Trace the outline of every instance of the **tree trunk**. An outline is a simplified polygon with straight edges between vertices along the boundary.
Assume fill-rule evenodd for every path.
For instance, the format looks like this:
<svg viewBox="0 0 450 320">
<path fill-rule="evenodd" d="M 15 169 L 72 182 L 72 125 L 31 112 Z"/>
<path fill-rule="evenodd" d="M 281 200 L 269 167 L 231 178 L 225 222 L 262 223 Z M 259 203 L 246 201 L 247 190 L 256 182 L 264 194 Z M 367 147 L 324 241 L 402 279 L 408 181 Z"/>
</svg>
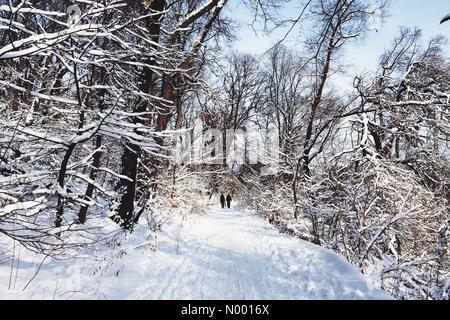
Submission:
<svg viewBox="0 0 450 320">
<path fill-rule="evenodd" d="M 120 222 L 121 226 L 127 229 L 131 229 L 133 223 L 134 205 L 136 192 L 138 167 L 138 160 L 141 155 L 141 149 L 139 146 L 126 142 L 125 143 L 122 156 L 122 169 L 121 174 L 130 179 L 120 179 L 118 189 L 122 194 L 117 215 L 113 215 L 112 219 L 117 222 Z M 153 42 L 158 43 L 161 29 L 160 20 L 167 2 L 164 0 L 152 0 L 150 7 L 151 11 L 156 12 L 161 12 L 161 14 L 151 17 L 147 20 L 146 27 Z M 145 67 L 141 76 L 142 80 L 142 91 L 152 95 L 154 81 L 154 72 L 150 67 Z M 147 111 L 147 103 L 137 103 L 134 108 L 134 112 L 139 113 Z M 135 116 L 132 119 L 133 124 L 144 123 L 140 117 Z M 155 65 L 154 59 L 149 59 L 145 62 L 150 65 Z"/>
<path fill-rule="evenodd" d="M 97 149 L 101 148 L 102 142 L 102 138 L 99 134 L 96 138 L 95 148 L 96 146 L 97 151 L 94 155 L 93 160 L 92 167 L 90 175 L 90 180 L 95 181 L 97 176 L 98 170 L 100 163 L 102 152 Z M 87 204 L 81 206 L 78 216 L 78 222 L 81 224 L 85 224 L 87 217 L 87 212 L 89 207 Z M 91 183 L 89 183 L 83 200 L 88 201 L 92 199 L 93 192 L 96 187 Z"/>
<path fill-rule="evenodd" d="M 122 157 L 122 175 L 127 177 L 130 179 L 120 179 L 118 192 L 122 193 L 121 200 L 118 211 L 118 216 L 114 216 L 113 220 L 118 223 L 124 228 L 128 229 L 132 227 L 132 219 L 134 210 L 135 192 L 136 194 L 137 175 L 138 159 L 140 152 L 140 148 L 134 145 L 128 144 L 124 149 Z"/>
<path fill-rule="evenodd" d="M 333 33 L 329 42 L 323 67 L 320 81 L 317 90 L 314 94 L 313 102 L 312 102 L 306 135 L 305 139 L 303 157 L 303 170 L 305 177 L 311 177 L 310 164 L 310 153 L 312 149 L 311 141 L 313 132 L 314 123 L 317 111 L 322 101 L 323 94 L 328 77 L 334 47 L 333 46 L 334 39 L 336 31 L 333 29 Z"/>
<path fill-rule="evenodd" d="M 57 180 L 58 184 L 61 188 L 62 190 L 64 187 L 65 177 L 69 160 L 75 148 L 76 144 L 71 144 L 65 154 L 62 162 L 61 165 Z M 58 195 L 57 212 L 55 222 L 55 227 L 61 227 L 62 223 L 62 219 L 64 212 L 64 203 L 65 197 L 59 191 Z"/>
</svg>

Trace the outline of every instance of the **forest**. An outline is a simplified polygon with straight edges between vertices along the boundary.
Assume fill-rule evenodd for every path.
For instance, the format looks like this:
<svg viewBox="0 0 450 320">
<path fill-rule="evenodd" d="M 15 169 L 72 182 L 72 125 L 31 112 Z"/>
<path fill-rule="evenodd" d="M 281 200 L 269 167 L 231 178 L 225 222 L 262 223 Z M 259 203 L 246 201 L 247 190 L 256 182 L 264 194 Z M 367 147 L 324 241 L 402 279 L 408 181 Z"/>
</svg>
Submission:
<svg viewBox="0 0 450 320">
<path fill-rule="evenodd" d="M 142 244 L 156 238 L 171 217 L 181 216 L 185 219 L 207 213 L 223 193 L 231 195 L 241 209 L 255 212 L 282 233 L 336 252 L 395 299 L 422 300 L 450 300 L 450 54 L 446 36 L 423 37 L 423 31 L 413 25 L 400 27 L 397 34 L 386 34 L 391 46 L 381 48 L 377 67 L 367 73 L 351 74 L 352 83 L 345 91 L 338 83 L 341 75 L 349 72 L 346 52 L 364 41 L 376 18 L 382 23 L 389 14 L 391 0 L 319 0 L 297 1 L 296 19 L 285 19 L 279 14 L 289 0 L 240 0 L 238 5 L 251 13 L 252 21 L 241 21 L 228 9 L 232 0 L 0 0 L 0 271 L 0 296 L 14 284 L 26 253 L 38 259 L 67 259 L 84 251 L 117 254 L 129 237 Z M 240 22 L 249 24 L 260 34 L 282 27 L 298 40 L 294 43 L 279 39 L 261 56 L 232 49 Z M 450 36 L 450 16 L 442 12 L 441 32 Z"/>
</svg>

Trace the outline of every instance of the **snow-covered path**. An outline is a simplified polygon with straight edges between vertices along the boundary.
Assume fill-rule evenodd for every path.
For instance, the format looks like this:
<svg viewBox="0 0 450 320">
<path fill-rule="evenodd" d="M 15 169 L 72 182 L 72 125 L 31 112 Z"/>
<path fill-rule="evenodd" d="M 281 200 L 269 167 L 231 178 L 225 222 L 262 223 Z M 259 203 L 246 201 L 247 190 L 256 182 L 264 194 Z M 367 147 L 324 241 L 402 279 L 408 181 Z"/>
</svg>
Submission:
<svg viewBox="0 0 450 320">
<path fill-rule="evenodd" d="M 144 299 L 389 299 L 386 293 L 373 287 L 353 266 L 334 253 L 306 242 L 281 234 L 259 216 L 232 210 L 220 209 L 215 212 L 192 220 L 180 230 L 177 238 L 161 246 L 160 251 L 153 255 L 149 261 L 131 271 L 139 278 L 142 285 L 137 287 L 130 297 Z M 173 253 L 175 242 L 178 253 Z"/>
<path fill-rule="evenodd" d="M 108 249 L 100 262 L 84 258 L 70 261 L 48 261 L 43 265 L 39 274 L 26 291 L 11 291 L 5 290 L 9 273 L 7 265 L 0 274 L 0 298 L 67 299 L 223 299 L 268 299 L 390 299 L 387 294 L 376 288 L 346 260 L 330 251 L 280 233 L 272 226 L 258 215 L 236 210 L 219 209 L 209 214 L 193 217 L 182 223 L 176 221 L 163 225 L 163 230 L 158 235 L 156 251 L 145 244 L 145 236 L 138 229 L 113 252 Z M 26 282 L 34 272 L 33 268 L 19 270 L 19 278 Z"/>
</svg>

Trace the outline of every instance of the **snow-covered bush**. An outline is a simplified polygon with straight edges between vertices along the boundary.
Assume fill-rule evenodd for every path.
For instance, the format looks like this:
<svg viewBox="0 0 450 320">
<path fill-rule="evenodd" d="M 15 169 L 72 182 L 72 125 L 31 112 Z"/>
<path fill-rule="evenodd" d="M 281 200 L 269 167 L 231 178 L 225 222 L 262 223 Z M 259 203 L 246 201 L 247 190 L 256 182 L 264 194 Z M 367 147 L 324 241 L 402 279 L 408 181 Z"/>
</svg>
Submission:
<svg viewBox="0 0 450 320">
<path fill-rule="evenodd" d="M 149 209 L 159 212 L 170 214 L 192 215 L 204 214 L 214 203 L 217 207 L 218 202 L 216 194 L 210 197 L 210 193 L 213 191 L 210 186 L 210 177 L 199 172 L 192 171 L 187 168 L 179 169 L 171 167 L 167 172 L 167 174 L 162 176 L 160 180 L 160 185 L 155 195 L 150 201 Z"/>
<path fill-rule="evenodd" d="M 358 266 L 362 271 L 375 277 L 385 289 L 398 298 L 415 299 L 441 299 L 448 295 L 448 282 L 450 278 L 448 223 L 448 205 L 442 197 L 421 184 L 417 176 L 402 165 L 387 161 L 370 159 L 359 161 L 358 165 L 330 170 L 330 174 L 304 185 L 304 193 L 298 202 L 300 217 L 308 221 L 310 232 L 317 242 L 336 251 Z"/>
</svg>

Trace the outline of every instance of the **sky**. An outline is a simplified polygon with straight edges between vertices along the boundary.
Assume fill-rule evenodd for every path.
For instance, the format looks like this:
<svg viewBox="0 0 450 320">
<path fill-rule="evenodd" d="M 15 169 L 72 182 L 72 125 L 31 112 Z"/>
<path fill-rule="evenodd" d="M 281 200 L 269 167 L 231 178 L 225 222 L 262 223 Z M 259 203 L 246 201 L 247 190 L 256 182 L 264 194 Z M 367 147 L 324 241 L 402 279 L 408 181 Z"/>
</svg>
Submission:
<svg viewBox="0 0 450 320">
<path fill-rule="evenodd" d="M 423 30 L 424 42 L 432 37 L 441 34 L 450 38 L 450 22 L 439 25 L 440 20 L 450 12 L 450 0 L 393 0 L 384 23 L 378 26 L 379 31 L 372 30 L 362 42 L 346 49 L 345 58 L 345 63 L 349 64 L 348 74 L 354 75 L 376 69 L 378 60 L 385 48 L 389 47 L 401 26 L 417 27 Z M 251 12 L 242 5 L 240 0 L 233 0 L 229 9 L 232 17 L 240 23 L 240 30 L 238 34 L 238 39 L 234 44 L 233 49 L 258 55 L 263 54 L 285 35 L 288 27 L 279 29 L 267 35 L 262 32 L 255 33 L 250 24 L 252 20 Z M 299 14 L 303 1 L 293 0 L 280 11 L 283 18 L 296 18 Z M 293 47 L 300 45 L 297 39 L 301 32 L 299 26 L 292 32 L 284 44 Z M 450 43 L 446 47 L 450 56 Z M 341 81 L 353 81 L 349 78 Z M 350 83 L 344 83 L 344 87 Z"/>
</svg>

